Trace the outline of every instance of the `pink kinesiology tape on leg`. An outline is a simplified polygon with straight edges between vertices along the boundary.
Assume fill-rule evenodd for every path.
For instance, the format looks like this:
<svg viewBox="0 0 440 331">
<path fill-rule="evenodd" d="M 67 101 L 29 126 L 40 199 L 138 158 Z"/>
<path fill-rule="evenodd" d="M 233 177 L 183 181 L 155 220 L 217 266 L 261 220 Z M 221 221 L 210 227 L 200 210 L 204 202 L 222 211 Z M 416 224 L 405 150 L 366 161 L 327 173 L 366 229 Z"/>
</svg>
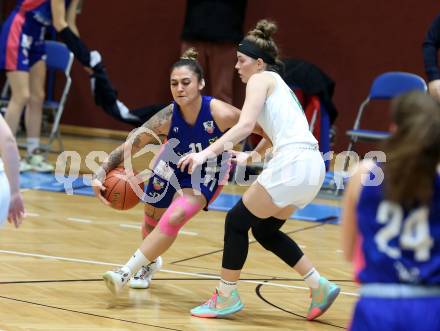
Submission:
<svg viewBox="0 0 440 331">
<path fill-rule="evenodd" d="M 153 218 L 152 217 L 145 214 L 144 215 L 144 223 L 143 221 L 141 227 L 142 237 L 143 239 L 150 233 L 149 228 L 148 230 L 147 225 L 153 227 L 157 226 L 158 222 L 158 221 Z"/>
<path fill-rule="evenodd" d="M 187 222 L 190 219 L 202 208 L 198 203 L 192 203 L 184 195 L 175 199 L 162 216 L 159 222 L 159 227 L 161 232 L 169 236 L 177 236 L 179 231 Z M 184 214 L 183 220 L 176 224 L 170 224 L 171 215 L 179 209 L 183 210 Z"/>
</svg>

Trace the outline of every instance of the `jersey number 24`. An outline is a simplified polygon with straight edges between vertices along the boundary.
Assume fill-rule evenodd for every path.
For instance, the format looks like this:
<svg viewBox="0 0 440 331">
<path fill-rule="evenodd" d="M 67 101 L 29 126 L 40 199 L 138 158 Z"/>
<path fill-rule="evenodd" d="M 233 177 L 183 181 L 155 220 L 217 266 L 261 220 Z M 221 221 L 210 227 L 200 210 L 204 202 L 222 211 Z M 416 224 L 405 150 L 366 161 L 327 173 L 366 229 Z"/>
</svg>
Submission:
<svg viewBox="0 0 440 331">
<path fill-rule="evenodd" d="M 404 212 L 401 206 L 397 204 L 388 201 L 384 201 L 379 206 L 376 217 L 377 222 L 384 225 L 375 236 L 375 241 L 379 250 L 395 260 L 401 257 L 401 249 L 410 250 L 414 251 L 414 260 L 421 262 L 426 261 L 430 259 L 430 250 L 433 245 L 433 239 L 430 234 L 428 218 L 430 210 L 426 207 L 420 207 L 410 212 L 408 216 L 404 219 Z M 397 239 L 399 244 L 397 248 L 390 246 L 390 240 Z"/>
</svg>

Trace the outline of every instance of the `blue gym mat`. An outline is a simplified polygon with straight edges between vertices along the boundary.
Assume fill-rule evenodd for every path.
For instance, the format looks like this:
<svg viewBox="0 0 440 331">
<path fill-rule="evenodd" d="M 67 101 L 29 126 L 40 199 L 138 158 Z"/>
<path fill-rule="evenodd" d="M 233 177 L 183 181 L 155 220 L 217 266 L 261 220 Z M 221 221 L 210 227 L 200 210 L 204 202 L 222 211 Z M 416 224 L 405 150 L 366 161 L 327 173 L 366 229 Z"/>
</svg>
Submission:
<svg viewBox="0 0 440 331">
<path fill-rule="evenodd" d="M 338 224 L 341 212 L 341 208 L 335 206 L 331 206 L 318 204 L 308 204 L 305 208 L 298 210 L 290 216 L 291 219 L 295 219 L 307 221 L 320 222 L 328 221 L 333 224 Z M 63 183 L 58 182 L 53 174 L 48 174 L 32 172 L 26 172 L 21 174 L 20 175 L 20 184 L 21 188 L 33 189 L 38 190 L 56 192 L 66 192 Z M 82 177 L 75 178 L 64 177 L 63 181 L 70 183 L 73 194 L 89 196 L 95 196 L 88 180 L 81 176 Z M 208 209 L 218 211 L 227 211 L 242 197 L 239 195 L 221 193 L 216 199 L 216 200 L 209 205 Z"/>
<path fill-rule="evenodd" d="M 45 173 L 29 172 L 25 172 L 20 174 L 20 187 L 23 188 L 39 190 L 57 192 L 65 192 L 65 188 L 63 183 L 58 182 L 53 174 Z M 83 176 L 76 178 L 70 177 L 65 177 L 66 181 L 71 182 L 72 187 L 73 189 L 86 186 L 83 181 Z"/>
</svg>

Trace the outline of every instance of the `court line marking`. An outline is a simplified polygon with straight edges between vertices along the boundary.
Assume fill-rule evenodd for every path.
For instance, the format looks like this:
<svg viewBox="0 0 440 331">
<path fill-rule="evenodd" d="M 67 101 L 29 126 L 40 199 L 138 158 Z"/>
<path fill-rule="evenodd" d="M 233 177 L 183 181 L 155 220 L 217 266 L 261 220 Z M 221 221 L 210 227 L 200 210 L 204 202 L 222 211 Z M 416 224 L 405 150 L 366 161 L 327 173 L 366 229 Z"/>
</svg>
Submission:
<svg viewBox="0 0 440 331">
<path fill-rule="evenodd" d="M 119 224 L 120 227 L 125 228 L 132 228 L 140 230 L 141 228 L 141 226 L 140 225 L 128 224 Z M 194 236 L 198 236 L 198 233 L 190 231 L 180 230 L 179 233 L 180 234 Z"/>
<path fill-rule="evenodd" d="M 67 220 L 70 221 L 76 222 L 89 224 L 93 222 L 92 221 L 87 219 L 78 218 L 74 217 L 68 217 Z"/>
<path fill-rule="evenodd" d="M 60 307 L 49 305 L 31 301 L 14 298 L 0 295 L 0 298 L 3 299 L 25 303 L 40 306 L 42 307 L 55 309 L 63 311 L 85 315 L 101 318 L 122 322 L 152 327 L 162 329 L 176 331 L 184 331 L 182 330 L 169 327 L 165 327 L 157 325 L 128 320 L 117 318 L 91 313 L 76 310 Z"/>
<path fill-rule="evenodd" d="M 125 228 L 130 228 L 139 229 L 137 230 L 141 229 L 141 226 L 137 225 L 127 224 L 119 224 L 120 227 Z"/>
<path fill-rule="evenodd" d="M 69 221 L 81 223 L 86 224 L 90 224 L 94 222 L 94 221 L 87 219 L 80 218 L 74 217 L 69 217 L 65 220 Z M 141 225 L 127 224 L 119 224 L 120 227 L 125 228 L 132 228 L 140 230 L 141 229 Z M 193 236 L 198 236 L 197 232 L 183 230 L 179 230 L 179 234 Z M 41 215 L 37 213 L 26 213 L 25 216 L 33 217 L 37 217 Z"/>
<path fill-rule="evenodd" d="M 300 317 L 306 320 L 306 316 L 290 311 L 272 303 L 261 294 L 261 288 L 266 284 L 259 284 L 255 289 L 256 295 L 264 302 L 275 308 L 295 316 Z M 326 322 L 319 320 L 314 320 L 315 323 L 319 323 L 324 325 L 331 326 L 337 328 L 344 329 L 345 331 L 346 327 L 344 326 L 340 326 L 332 323 Z"/>
<path fill-rule="evenodd" d="M 90 279 L 54 279 L 50 280 L 46 279 L 38 280 L 32 280 L 10 281 L 0 281 L 0 285 L 30 284 L 37 283 L 60 283 L 83 282 L 101 282 L 104 280 L 101 278 L 94 278 Z M 268 282 L 269 281 L 292 281 L 296 282 L 303 281 L 303 278 L 294 279 L 269 277 L 263 278 L 265 277 L 256 278 L 248 277 L 240 278 L 240 281 L 249 280 Z M 155 277 L 154 280 L 157 281 L 207 281 L 211 280 L 198 277 L 188 277 L 184 278 L 170 277 Z M 349 280 L 338 280 L 332 279 L 332 281 L 337 282 L 354 282 Z"/>
<path fill-rule="evenodd" d="M 182 230 L 180 230 L 179 233 L 180 234 L 192 236 L 198 236 L 198 233 L 190 231 Z"/>
<path fill-rule="evenodd" d="M 16 281 L 2 281 L 1 280 L 0 285 L 13 284 L 24 284 L 43 283 L 60 283 L 77 282 L 81 282 L 98 281 L 102 281 L 102 279 L 61 279 L 59 280 L 36 280 Z"/>
<path fill-rule="evenodd" d="M 305 281 L 298 275 L 299 278 L 292 278 L 280 276 L 275 276 L 263 274 L 247 272 L 242 273 L 249 277 L 244 277 L 240 278 L 243 279 L 251 278 L 250 280 L 273 281 Z M 184 267 L 192 269 L 205 270 L 207 271 L 202 274 L 210 274 L 210 275 L 218 273 L 218 267 L 212 268 L 214 267 L 209 267 L 196 266 L 188 264 L 178 264 L 179 267 Z M 337 283 L 343 283 L 351 285 L 355 283 L 355 280 L 351 279 L 336 279 L 332 278 L 331 281 Z M 249 276 L 254 276 L 259 278 L 253 279 Z M 156 276 L 154 279 L 158 279 Z"/>
<path fill-rule="evenodd" d="M 119 267 L 123 265 L 112 263 L 93 260 L 71 258 L 63 257 L 40 254 L 28 253 L 15 251 L 5 250 L 0 250 L 0 253 L 32 257 L 51 259 L 71 262 L 86 263 L 98 265 L 103 265 Z M 272 286 L 277 287 L 299 289 L 310 291 L 308 287 L 291 285 L 289 285 L 276 283 L 246 280 L 244 280 L 241 282 L 256 284 L 260 284 Z M 187 272 L 184 272 L 166 269 L 161 269 L 160 272 L 198 277 L 203 278 L 216 279 L 220 279 L 220 276 L 215 276 L 203 274 Z M 345 295 L 358 297 L 358 293 L 346 292 L 341 291 L 340 293 Z"/>
<path fill-rule="evenodd" d="M 213 254 L 215 254 L 223 251 L 223 248 L 208 252 L 194 256 L 170 262 L 170 264 L 174 264 L 178 265 L 179 263 L 184 262 L 195 259 Z M 286 236 L 291 234 L 300 232 L 315 228 L 320 227 L 326 224 L 327 221 L 307 227 L 303 227 L 298 229 L 285 232 Z M 249 244 L 252 244 L 258 242 L 254 239 L 249 238 Z"/>
</svg>

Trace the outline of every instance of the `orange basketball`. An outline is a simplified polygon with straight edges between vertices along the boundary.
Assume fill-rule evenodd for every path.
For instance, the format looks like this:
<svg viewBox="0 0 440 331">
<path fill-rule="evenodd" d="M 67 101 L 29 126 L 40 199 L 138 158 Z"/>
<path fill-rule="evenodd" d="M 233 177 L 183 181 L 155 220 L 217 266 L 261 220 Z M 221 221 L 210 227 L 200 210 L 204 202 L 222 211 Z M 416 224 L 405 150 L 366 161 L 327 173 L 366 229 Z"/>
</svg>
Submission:
<svg viewBox="0 0 440 331">
<path fill-rule="evenodd" d="M 103 184 L 106 189 L 103 193 L 104 198 L 111 203 L 111 207 L 120 210 L 126 210 L 132 208 L 139 203 L 140 198 L 138 197 L 136 193 L 133 189 L 131 185 L 137 185 L 136 184 L 132 177 L 131 184 L 130 186 L 130 180 L 127 176 L 124 168 L 119 167 L 110 171 L 106 176 L 105 180 Z M 144 186 L 142 182 L 138 184 L 142 192 Z M 135 176 L 137 174 L 134 172 Z"/>
</svg>

